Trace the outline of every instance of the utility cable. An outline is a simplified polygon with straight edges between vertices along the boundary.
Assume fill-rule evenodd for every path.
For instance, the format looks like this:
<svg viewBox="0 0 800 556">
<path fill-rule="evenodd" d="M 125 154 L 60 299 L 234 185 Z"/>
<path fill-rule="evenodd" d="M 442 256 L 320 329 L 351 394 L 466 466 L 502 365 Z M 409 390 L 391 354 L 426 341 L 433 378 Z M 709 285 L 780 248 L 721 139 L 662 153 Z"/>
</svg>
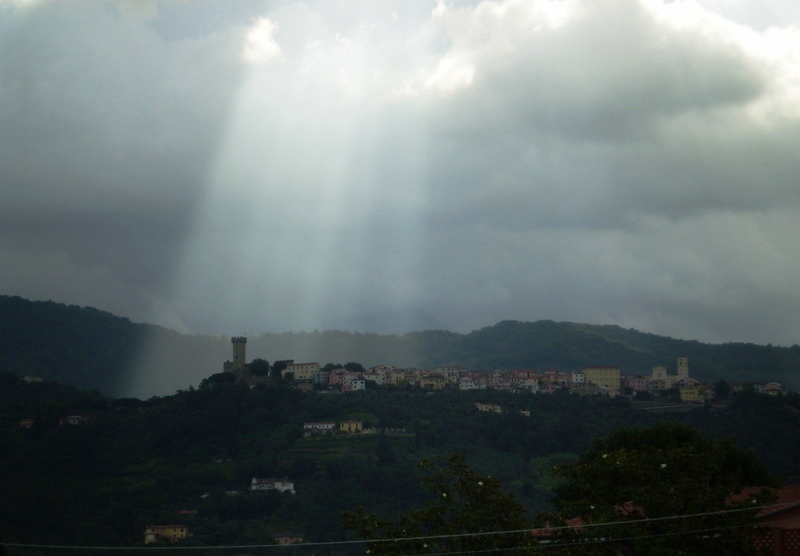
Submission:
<svg viewBox="0 0 800 556">
<path fill-rule="evenodd" d="M 157 551 L 174 550 L 189 551 L 298 548 L 329 547 L 363 544 L 375 544 L 417 541 L 432 541 L 452 539 L 484 537 L 520 534 L 542 534 L 568 530 L 585 529 L 600 527 L 611 527 L 619 525 L 630 525 L 714 516 L 721 516 L 755 510 L 780 509 L 791 505 L 791 503 L 778 504 L 737 508 L 692 514 L 659 517 L 575 525 L 537 527 L 516 530 L 417 536 L 343 541 L 329 541 L 296 543 L 288 545 L 264 544 L 197 546 L 121 546 L 63 545 L 17 543 L 0 541 L 0 546 L 12 548 L 26 548 L 44 550 L 124 551 Z M 593 541 L 579 541 L 574 544 L 588 544 Z M 653 534 L 641 538 L 661 536 L 665 534 Z M 569 546 L 564 543 L 558 543 L 558 547 Z M 748 525 L 734 526 L 733 528 L 752 526 Z M 713 528 L 714 532 L 725 528 Z M 673 534 L 687 534 L 691 533 L 676 532 Z M 503 549 L 492 549 L 498 551 Z"/>
</svg>

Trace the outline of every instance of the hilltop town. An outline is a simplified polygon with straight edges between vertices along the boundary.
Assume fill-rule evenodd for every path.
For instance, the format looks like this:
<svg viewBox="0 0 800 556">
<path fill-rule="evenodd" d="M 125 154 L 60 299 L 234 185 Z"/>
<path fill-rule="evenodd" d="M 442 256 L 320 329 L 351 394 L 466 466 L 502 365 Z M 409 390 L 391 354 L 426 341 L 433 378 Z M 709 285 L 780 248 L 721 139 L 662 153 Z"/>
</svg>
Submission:
<svg viewBox="0 0 800 556">
<path fill-rule="evenodd" d="M 731 383 L 724 381 L 712 384 L 690 376 L 688 357 L 678 355 L 675 368 L 671 370 L 661 364 L 654 366 L 649 374 L 623 375 L 619 367 L 611 365 L 588 366 L 575 371 L 519 369 L 507 370 L 470 370 L 460 366 L 440 366 L 430 369 L 400 368 L 390 365 L 379 365 L 365 369 L 357 363 L 345 365 L 327 364 L 321 367 L 318 362 L 279 361 L 272 365 L 270 373 L 254 373 L 252 365 L 246 362 L 246 336 L 231 337 L 232 359 L 223 363 L 223 372 L 232 374 L 235 379 L 252 385 L 271 381 L 277 378 L 292 382 L 298 389 L 332 391 L 345 393 L 363 390 L 369 387 L 403 387 L 434 391 L 448 388 L 464 391 L 483 390 L 526 391 L 538 394 L 552 394 L 558 391 L 566 391 L 581 395 L 625 396 L 637 400 L 671 399 L 686 403 L 702 403 L 709 402 L 732 391 L 750 388 L 759 393 L 778 395 L 785 393 L 783 386 L 775 381 L 758 384 Z M 268 366 L 264 360 L 258 360 L 263 366 Z"/>
</svg>

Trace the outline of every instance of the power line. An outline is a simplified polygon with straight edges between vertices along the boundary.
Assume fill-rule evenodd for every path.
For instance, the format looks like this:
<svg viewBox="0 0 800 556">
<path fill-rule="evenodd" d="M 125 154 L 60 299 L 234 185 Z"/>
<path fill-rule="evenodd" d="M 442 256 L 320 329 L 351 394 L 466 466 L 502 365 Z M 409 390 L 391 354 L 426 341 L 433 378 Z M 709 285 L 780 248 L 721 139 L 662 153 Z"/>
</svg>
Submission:
<svg viewBox="0 0 800 556">
<path fill-rule="evenodd" d="M 26 548 L 44 550 L 122 551 L 197 551 L 220 550 L 268 549 L 331 547 L 364 544 L 377 544 L 422 541 L 435 541 L 452 539 L 485 537 L 521 534 L 548 534 L 561 531 L 581 529 L 604 528 L 622 525 L 631 525 L 715 516 L 722 516 L 756 510 L 778 509 L 788 507 L 791 503 L 747 507 L 701 513 L 596 523 L 586 523 L 579 525 L 550 526 L 504 531 L 495 531 L 407 537 L 398 537 L 361 540 L 306 542 L 287 545 L 265 544 L 197 546 L 107 546 L 85 545 L 58 545 L 0 542 L 0 546 L 12 548 Z M 646 535 L 626 539 L 590 540 L 554 544 L 553 547 L 564 547 L 573 544 L 590 544 L 594 542 L 618 542 L 623 540 L 698 533 L 753 526 L 749 524 L 734 526 Z M 527 547 L 513 547 L 511 548 L 494 548 L 489 551 L 497 552 L 507 550 L 516 550 Z M 460 551 L 461 554 L 472 553 Z M 473 551 L 479 553 L 485 551 Z"/>
</svg>

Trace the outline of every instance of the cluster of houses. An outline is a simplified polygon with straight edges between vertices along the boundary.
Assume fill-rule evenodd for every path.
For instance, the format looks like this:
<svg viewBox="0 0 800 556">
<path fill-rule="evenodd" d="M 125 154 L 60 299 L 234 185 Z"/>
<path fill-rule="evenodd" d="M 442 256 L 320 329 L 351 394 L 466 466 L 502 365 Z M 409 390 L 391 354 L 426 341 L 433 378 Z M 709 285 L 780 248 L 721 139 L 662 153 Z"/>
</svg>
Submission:
<svg viewBox="0 0 800 556">
<path fill-rule="evenodd" d="M 149 525 L 145 528 L 144 539 L 144 544 L 163 543 L 174 543 L 192 536 L 192 534 L 188 526 L 184 525 Z M 302 534 L 292 533 L 279 533 L 273 536 L 276 545 L 288 545 L 301 543 L 305 542 Z"/>
<path fill-rule="evenodd" d="M 70 415 L 59 418 L 58 423 L 60 427 L 76 426 L 83 425 L 93 422 L 93 416 L 80 414 L 78 415 Z M 30 429 L 35 425 L 35 420 L 31 418 L 26 418 L 21 420 L 19 424 L 21 428 Z"/>
<path fill-rule="evenodd" d="M 347 435 L 354 434 L 378 434 L 378 429 L 374 427 L 365 427 L 363 421 L 359 420 L 343 420 L 339 421 L 323 421 L 305 422 L 303 425 L 303 436 L 306 438 L 325 435 L 343 434 Z M 408 432 L 405 428 L 383 428 L 383 433 L 394 434 L 404 434 Z"/>
<path fill-rule="evenodd" d="M 338 433 L 349 434 L 360 433 L 364 431 L 363 421 L 358 420 L 343 420 L 338 422 L 334 421 L 305 422 L 303 426 L 304 432 L 304 437 L 324 435 L 329 435 Z"/>
<path fill-rule="evenodd" d="M 323 369 L 315 362 L 296 363 L 290 360 L 281 372 L 281 377 L 294 380 L 299 388 L 337 390 L 345 393 L 366 389 L 368 382 L 378 386 L 401 386 L 432 390 L 451 388 L 462 390 L 477 390 L 486 389 L 527 391 L 546 394 L 565 389 L 578 394 L 615 396 L 620 395 L 636 396 L 638 392 L 659 395 L 669 391 L 675 394 L 684 402 L 700 403 L 713 399 L 715 395 L 713 386 L 690 376 L 688 357 L 678 357 L 676 368 L 670 371 L 663 365 L 654 366 L 649 375 L 623 375 L 617 366 L 589 366 L 576 371 L 551 370 L 542 372 L 529 369 L 486 371 L 471 371 L 459 366 L 443 366 L 432 369 L 398 368 L 388 365 L 379 365 L 360 372 L 345 368 Z M 234 373 L 240 380 L 251 382 L 258 381 L 257 377 L 248 376 L 245 360 L 245 337 L 232 338 L 234 356 L 232 361 L 225 362 L 223 370 Z M 757 391 L 776 395 L 782 393 L 782 386 L 775 382 L 756 386 Z"/>
<path fill-rule="evenodd" d="M 145 544 L 164 542 L 174 543 L 193 535 L 187 525 L 180 525 L 149 525 L 145 527 L 144 540 Z M 280 478 L 269 478 L 253 477 L 249 487 L 249 492 L 255 494 L 270 491 L 295 494 L 294 483 L 288 477 Z M 275 544 L 293 544 L 302 541 L 302 535 L 290 534 L 280 534 L 275 536 Z M 226 491 L 226 496 L 239 496 L 241 491 Z M 195 510 L 180 513 L 195 514 Z M 200 498 L 206 498 L 209 494 L 204 494 Z"/>
</svg>

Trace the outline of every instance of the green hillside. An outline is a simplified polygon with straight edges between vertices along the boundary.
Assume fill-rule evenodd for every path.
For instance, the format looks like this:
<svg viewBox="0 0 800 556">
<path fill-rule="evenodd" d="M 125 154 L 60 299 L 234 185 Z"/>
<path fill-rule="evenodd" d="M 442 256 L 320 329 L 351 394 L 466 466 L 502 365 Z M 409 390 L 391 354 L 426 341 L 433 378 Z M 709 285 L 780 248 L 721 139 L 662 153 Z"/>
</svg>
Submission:
<svg viewBox="0 0 800 556">
<path fill-rule="evenodd" d="M 655 414 L 638 409 L 627 400 L 567 394 L 540 395 L 486 390 L 470 392 L 373 389 L 338 395 L 300 391 L 282 383 L 251 388 L 241 384 L 211 382 L 169 396 L 147 400 L 114 399 L 48 382 L 29 384 L 11 374 L 0 372 L 0 527 L 3 542 L 92 545 L 141 545 L 146 525 L 184 523 L 194 532 L 189 545 L 270 544 L 276 532 L 301 532 L 311 542 L 344 540 L 350 538 L 338 519 L 342 512 L 363 505 L 387 517 L 419 506 L 424 499 L 420 486 L 419 461 L 440 455 L 463 454 L 473 469 L 495 478 L 526 507 L 529 518 L 548 508 L 556 481 L 552 466 L 572 462 L 596 440 L 624 426 L 645 426 L 665 420 L 679 421 L 713 438 L 737 438 L 740 445 L 752 449 L 772 473 L 782 476 L 797 475 L 800 450 L 800 401 L 795 394 L 781 398 L 742 392 L 728 407 L 711 411 L 698 405 L 683 413 Z M 374 432 L 305 438 L 303 423 L 349 419 L 362 414 L 380 428 Z M 297 493 L 248 492 L 252 477 L 289 478 Z M 500 404 L 503 413 L 478 412 L 476 402 Z M 63 424 L 62 419 L 73 414 L 86 417 L 77 425 Z M 364 554 L 356 545 L 348 554 Z"/>
<path fill-rule="evenodd" d="M 713 344 L 664 337 L 615 326 L 546 321 L 529 322 L 507 321 L 465 334 L 442 331 L 420 331 L 397 336 L 333 331 L 266 333 L 248 338 L 248 359 L 315 361 L 319 363 L 357 361 L 368 367 L 381 364 L 427 368 L 455 364 L 476 370 L 522 368 L 571 370 L 593 365 L 616 365 L 626 374 L 649 374 L 656 364 L 673 368 L 678 355 L 689 357 L 691 375 L 709 381 L 777 381 L 792 389 L 800 389 L 800 346 L 781 347 L 739 343 Z M 0 296 L 0 368 L 21 375 L 32 375 L 88 389 L 95 388 L 108 395 L 144 397 L 169 394 L 199 383 L 203 378 L 221 370 L 222 363 L 231 356 L 229 337 L 184 335 L 158 326 L 140 324 L 91 308 L 64 305 L 53 302 L 33 302 L 18 297 Z"/>
</svg>

